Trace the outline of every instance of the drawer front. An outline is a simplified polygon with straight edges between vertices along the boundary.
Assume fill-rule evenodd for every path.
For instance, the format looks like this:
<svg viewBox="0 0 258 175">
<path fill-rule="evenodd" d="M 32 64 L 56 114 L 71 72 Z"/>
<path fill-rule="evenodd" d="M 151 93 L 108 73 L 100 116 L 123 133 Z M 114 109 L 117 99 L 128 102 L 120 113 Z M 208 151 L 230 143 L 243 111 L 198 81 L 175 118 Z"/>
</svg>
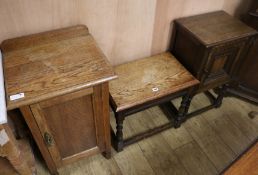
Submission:
<svg viewBox="0 0 258 175">
<path fill-rule="evenodd" d="M 242 40 L 235 42 L 233 42 L 217 46 L 214 46 L 211 50 L 207 60 L 206 66 L 204 68 L 204 75 L 202 81 L 204 84 L 208 84 L 212 82 L 219 81 L 227 79 L 229 80 L 232 75 L 234 69 L 236 65 L 239 60 L 247 42 L 247 39 L 243 40 Z"/>
</svg>

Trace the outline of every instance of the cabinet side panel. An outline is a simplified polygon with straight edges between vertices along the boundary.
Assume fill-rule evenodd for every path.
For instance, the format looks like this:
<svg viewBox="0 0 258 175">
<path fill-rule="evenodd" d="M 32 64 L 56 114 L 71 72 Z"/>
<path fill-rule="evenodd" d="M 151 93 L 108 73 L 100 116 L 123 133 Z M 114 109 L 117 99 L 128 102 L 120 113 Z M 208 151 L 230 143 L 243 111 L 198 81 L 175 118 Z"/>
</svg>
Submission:
<svg viewBox="0 0 258 175">
<path fill-rule="evenodd" d="M 60 153 L 61 158 L 63 159 L 82 152 L 89 149 L 96 147 L 97 142 L 96 139 L 94 119 L 92 103 L 92 95 L 89 95 L 63 102 L 52 106 L 47 107 L 42 109 L 47 123 L 55 141 L 56 146 L 57 146 Z"/>
<path fill-rule="evenodd" d="M 195 76 L 197 76 L 202 60 L 203 57 L 200 56 L 200 46 L 196 40 L 186 31 L 180 27 L 178 27 L 180 26 L 176 27 L 176 34 L 173 49 L 173 53 L 182 64 Z"/>
</svg>

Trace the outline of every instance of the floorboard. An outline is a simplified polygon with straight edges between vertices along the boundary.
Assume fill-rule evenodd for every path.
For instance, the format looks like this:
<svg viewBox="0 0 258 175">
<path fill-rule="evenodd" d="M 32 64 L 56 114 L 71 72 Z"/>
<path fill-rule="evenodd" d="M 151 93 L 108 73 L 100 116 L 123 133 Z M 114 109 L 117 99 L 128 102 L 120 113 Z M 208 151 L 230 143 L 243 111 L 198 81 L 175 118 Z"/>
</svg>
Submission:
<svg viewBox="0 0 258 175">
<path fill-rule="evenodd" d="M 243 105 L 243 102 L 240 102 L 239 100 L 231 98 L 228 98 L 220 109 L 221 113 L 226 115 L 231 121 L 233 123 L 237 126 L 242 133 L 252 141 L 256 139 L 258 135 L 258 123 L 257 116 L 253 119 L 251 119 L 247 114 L 253 110 L 254 110 L 258 111 L 258 107 L 254 108 L 255 107 L 250 104 L 247 104 Z M 247 105 L 251 107 L 246 108 L 242 107 L 245 106 Z"/>
<path fill-rule="evenodd" d="M 183 124 L 181 127 L 176 129 L 174 128 L 169 129 L 161 133 L 161 134 L 165 139 L 172 149 L 175 149 L 179 147 L 192 141 L 193 139 L 189 133 L 187 131 L 184 126 Z M 159 125 L 161 125 L 167 122 L 168 122 L 168 120 L 164 115 L 160 109 L 161 108 L 155 107 L 153 108 L 148 109 L 150 118 L 152 119 L 156 126 Z"/>
<path fill-rule="evenodd" d="M 244 151 L 245 148 L 247 148 L 251 140 L 246 137 L 240 129 L 233 123 L 231 121 L 228 117 L 227 114 L 222 113 L 221 115 L 221 109 L 214 109 L 202 114 L 203 116 L 216 133 L 222 140 L 225 144 L 229 146 L 233 152 L 237 155 Z M 205 101 L 201 99 L 205 98 L 200 95 L 199 95 L 196 100 L 195 105 L 196 105 L 206 105 L 202 103 Z M 226 100 L 225 103 L 229 103 Z M 229 105 L 227 104 L 222 104 L 225 105 Z M 197 104 L 197 100 L 198 102 L 198 104 Z"/>
<path fill-rule="evenodd" d="M 150 175 L 155 174 L 151 166 L 148 162 L 138 144 L 136 142 L 136 144 L 128 146 L 122 153 L 115 154 L 114 157 L 118 165 L 121 170 L 122 174 L 126 175 L 130 174 L 131 175 Z"/>
<path fill-rule="evenodd" d="M 150 139 L 146 139 L 144 140 L 139 142 L 140 147 L 144 155 L 157 175 L 167 175 L 165 174 L 174 175 L 185 175 L 188 173 L 187 172 L 177 157 L 174 152 L 169 145 L 162 136 L 162 135 L 159 134 L 154 136 Z"/>
<path fill-rule="evenodd" d="M 59 172 L 62 175 L 115 175 L 123 175 L 144 174 L 148 175 L 155 174 L 176 174 L 217 175 L 258 137 L 258 116 L 253 117 L 249 117 L 248 113 L 252 111 L 258 111 L 258 106 L 245 102 L 235 98 L 227 97 L 223 102 L 222 108 L 214 109 L 188 120 L 178 129 L 172 128 L 161 133 L 129 146 L 125 148 L 122 152 L 118 153 L 112 149 L 112 159 L 107 160 L 101 155 L 96 155 L 90 158 L 86 158 L 60 169 Z M 126 118 L 124 122 L 124 135 L 126 138 L 154 127 L 163 124 L 168 120 L 157 106 Z M 189 111 L 194 110 L 209 103 L 209 101 L 204 95 L 200 94 L 195 97 Z M 39 175 L 49 175 L 48 171 L 40 159 L 37 157 L 37 169 Z M 111 116 L 111 126 L 115 128 L 115 120 L 113 114 Z M 180 104 L 180 99 L 177 99 L 172 102 L 177 106 Z"/>
<path fill-rule="evenodd" d="M 229 164 L 236 156 L 233 152 L 221 139 L 213 129 L 203 117 L 202 115 L 197 117 L 196 117 L 189 120 L 185 124 L 187 129 L 194 139 L 196 141 L 203 151 L 208 157 L 212 162 L 214 164 L 218 171 L 222 171 L 224 168 L 224 166 Z"/>
<path fill-rule="evenodd" d="M 209 175 L 217 174 L 218 172 L 215 167 L 205 154 L 201 149 L 198 144 L 194 141 L 189 143 L 188 143 L 177 149 L 175 151 L 177 155 L 181 161 L 184 166 L 191 175 L 198 175 L 202 174 Z"/>
</svg>

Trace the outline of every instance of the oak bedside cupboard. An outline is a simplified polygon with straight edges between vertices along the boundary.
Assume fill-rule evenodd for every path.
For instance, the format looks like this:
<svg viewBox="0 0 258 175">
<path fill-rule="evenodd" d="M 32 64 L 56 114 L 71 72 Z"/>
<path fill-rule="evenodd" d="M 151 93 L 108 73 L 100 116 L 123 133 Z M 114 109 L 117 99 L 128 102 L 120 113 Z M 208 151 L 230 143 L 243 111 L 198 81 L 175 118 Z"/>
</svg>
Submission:
<svg viewBox="0 0 258 175">
<path fill-rule="evenodd" d="M 188 99 L 185 103 L 186 109 L 188 109 L 192 98 L 193 98 L 196 93 L 204 92 L 212 103 L 200 109 L 186 115 L 188 118 L 200 113 L 221 105 L 223 98 L 225 95 L 229 83 L 233 82 L 233 80 L 237 81 L 236 75 L 241 64 L 244 60 L 250 48 L 257 36 L 257 31 L 246 25 L 240 21 L 232 17 L 223 11 L 216 11 L 218 12 L 213 12 L 179 19 L 175 20 L 174 31 L 172 37 L 171 51 L 176 57 L 201 83 L 196 87 L 191 89 L 189 95 Z M 214 88 L 219 89 L 217 98 L 208 91 Z M 180 120 L 184 121 L 187 120 L 183 118 Z"/>
<path fill-rule="evenodd" d="M 6 93 L 7 109 L 10 110 L 16 108 L 20 109 L 43 156 L 51 173 L 57 174 L 57 168 L 79 159 L 83 157 L 98 153 L 103 153 L 109 158 L 111 151 L 110 136 L 109 111 L 109 98 L 108 81 L 116 78 L 112 68 L 90 34 L 85 26 L 76 26 L 68 28 L 7 40 L 2 43 L 1 47 L 3 52 Z"/>
<path fill-rule="evenodd" d="M 209 89 L 214 88 L 229 82 L 234 75 L 240 64 L 245 57 L 250 47 L 257 35 L 257 31 L 254 30 L 238 20 L 232 17 L 223 11 L 209 13 L 175 20 L 175 25 L 174 42 L 172 48 L 172 52 L 187 69 L 201 82 L 197 91 L 198 93 Z"/>
</svg>

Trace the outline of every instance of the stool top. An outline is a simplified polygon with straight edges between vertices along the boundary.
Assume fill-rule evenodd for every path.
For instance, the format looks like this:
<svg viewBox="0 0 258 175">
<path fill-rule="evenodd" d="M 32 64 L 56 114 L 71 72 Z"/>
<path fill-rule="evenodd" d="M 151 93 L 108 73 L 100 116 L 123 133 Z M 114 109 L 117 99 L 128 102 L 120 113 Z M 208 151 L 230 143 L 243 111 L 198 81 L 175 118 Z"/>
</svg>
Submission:
<svg viewBox="0 0 258 175">
<path fill-rule="evenodd" d="M 80 25 L 72 27 L 17 38 L 4 41 L 1 46 L 3 53 L 5 83 L 6 93 L 7 109 L 11 109 L 19 107 L 23 105 L 27 105 L 68 93 L 80 90 L 116 78 L 113 69 L 102 52 L 97 45 L 94 39 L 88 31 L 86 26 Z"/>
<path fill-rule="evenodd" d="M 189 71 L 187 71 L 171 53 L 167 52 L 161 54 L 146 58 L 141 59 L 124 64 L 119 65 L 115 67 L 115 71 L 118 76 L 117 79 L 110 82 L 110 94 L 116 109 L 114 109 L 118 112 L 129 108 L 158 98 L 163 97 L 195 85 L 200 82 L 192 76 Z"/>
</svg>

